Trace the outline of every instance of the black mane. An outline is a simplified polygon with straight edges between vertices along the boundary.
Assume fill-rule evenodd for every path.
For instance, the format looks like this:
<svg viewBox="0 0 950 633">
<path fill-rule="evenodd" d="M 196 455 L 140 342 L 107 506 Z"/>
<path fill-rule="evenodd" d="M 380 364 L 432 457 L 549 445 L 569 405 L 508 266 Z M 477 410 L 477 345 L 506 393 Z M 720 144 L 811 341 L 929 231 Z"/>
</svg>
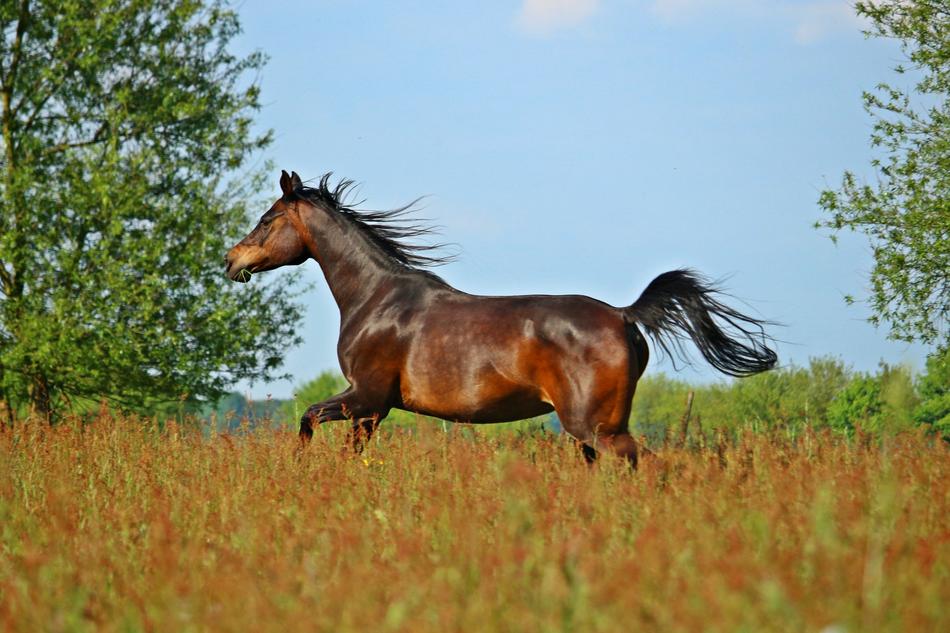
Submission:
<svg viewBox="0 0 950 633">
<path fill-rule="evenodd" d="M 418 199 L 402 207 L 384 211 L 356 209 L 357 204 L 347 203 L 346 199 L 355 186 L 354 180 L 342 179 L 332 188 L 329 183 L 332 172 L 322 176 L 317 187 L 302 186 L 295 189 L 294 194 L 312 203 L 322 203 L 329 206 L 347 219 L 394 262 L 403 266 L 415 269 L 443 265 L 456 259 L 453 255 L 437 255 L 429 253 L 444 247 L 444 244 L 419 244 L 408 241 L 416 238 L 435 234 L 437 229 L 413 221 L 412 215 L 416 210 Z"/>
</svg>

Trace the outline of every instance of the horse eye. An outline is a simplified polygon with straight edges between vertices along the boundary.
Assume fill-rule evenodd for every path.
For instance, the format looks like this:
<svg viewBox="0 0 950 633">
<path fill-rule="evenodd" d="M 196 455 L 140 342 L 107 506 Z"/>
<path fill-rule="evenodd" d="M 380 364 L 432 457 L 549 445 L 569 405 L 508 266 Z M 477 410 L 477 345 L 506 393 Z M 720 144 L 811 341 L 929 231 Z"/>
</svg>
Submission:
<svg viewBox="0 0 950 633">
<path fill-rule="evenodd" d="M 267 216 L 262 217 L 260 223 L 262 227 L 268 227 L 275 220 L 283 215 L 283 213 L 275 213 L 275 214 Z"/>
</svg>

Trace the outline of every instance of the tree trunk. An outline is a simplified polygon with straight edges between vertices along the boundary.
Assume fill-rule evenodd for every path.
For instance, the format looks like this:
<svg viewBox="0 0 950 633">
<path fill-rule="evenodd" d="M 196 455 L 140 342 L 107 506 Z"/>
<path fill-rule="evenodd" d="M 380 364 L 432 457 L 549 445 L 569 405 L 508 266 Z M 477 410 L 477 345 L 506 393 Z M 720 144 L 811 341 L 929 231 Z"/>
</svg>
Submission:
<svg viewBox="0 0 950 633">
<path fill-rule="evenodd" d="M 49 385 L 45 377 L 41 375 L 34 375 L 30 390 L 31 406 L 34 414 L 39 416 L 49 424 L 52 425 L 53 421 L 52 412 L 52 403 L 50 394 Z"/>
<path fill-rule="evenodd" d="M 0 416 L 2 416 L 2 421 L 0 424 L 7 426 L 12 429 L 15 422 L 14 412 L 11 404 L 5 392 L 0 386 Z M 0 383 L 2 383 L 2 368 L 0 368 Z"/>
</svg>

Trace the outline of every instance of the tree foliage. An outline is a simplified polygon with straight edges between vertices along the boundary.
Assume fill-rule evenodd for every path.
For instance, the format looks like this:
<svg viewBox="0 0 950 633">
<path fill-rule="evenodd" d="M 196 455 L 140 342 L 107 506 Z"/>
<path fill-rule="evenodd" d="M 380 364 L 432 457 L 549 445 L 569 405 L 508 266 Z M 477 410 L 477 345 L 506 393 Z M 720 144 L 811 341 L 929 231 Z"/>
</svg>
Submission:
<svg viewBox="0 0 950 633">
<path fill-rule="evenodd" d="M 283 418 L 289 420 L 292 424 L 296 424 L 308 406 L 320 402 L 344 391 L 349 385 L 345 378 L 337 372 L 326 370 L 311 380 L 301 384 L 294 389 L 294 398 L 283 403 L 280 410 Z"/>
<path fill-rule="evenodd" d="M 837 431 L 849 434 L 859 428 L 863 431 L 879 434 L 896 432 L 909 429 L 914 425 L 913 413 L 920 401 L 914 387 L 911 372 L 904 366 L 891 366 L 882 363 L 880 370 L 877 374 L 858 374 L 835 397 L 828 408 L 827 425 Z"/>
<path fill-rule="evenodd" d="M 738 381 L 698 385 L 671 378 L 661 373 L 641 379 L 633 403 L 631 426 L 652 444 L 660 444 L 679 433 L 687 394 L 693 392 L 691 436 L 703 433 L 710 439 L 718 430 L 734 434 L 739 431 L 780 432 L 794 436 L 807 429 L 828 429 L 849 436 L 859 430 L 876 435 L 885 435 L 923 427 L 936 436 L 950 440 L 950 353 L 942 348 L 929 357 L 925 372 L 915 378 L 907 366 L 882 364 L 876 373 L 852 372 L 838 359 L 827 357 L 811 359 L 807 367 L 789 366 Z"/>
<path fill-rule="evenodd" d="M 818 202 L 828 215 L 817 225 L 831 229 L 835 234 L 845 228 L 865 234 L 870 239 L 874 260 L 870 276 L 872 323 L 887 322 L 892 338 L 929 343 L 947 339 L 946 323 L 950 312 L 950 3 L 946 0 L 885 0 L 856 2 L 856 12 L 872 21 L 869 35 L 900 40 L 907 62 L 895 69 L 900 76 L 918 76 L 913 92 L 883 82 L 863 96 L 865 108 L 874 121 L 870 144 L 879 153 L 871 162 L 878 181 L 866 184 L 852 172 L 845 172 L 840 189 L 823 191 Z"/>
<path fill-rule="evenodd" d="M 840 360 L 825 357 L 811 359 L 807 367 L 788 366 L 733 382 L 694 385 L 659 374 L 640 380 L 633 402 L 631 421 L 637 433 L 645 434 L 652 443 L 662 441 L 667 433 L 678 428 L 684 412 L 687 392 L 693 391 L 692 425 L 708 434 L 717 430 L 752 429 L 762 431 L 777 429 L 795 433 L 807 426 L 820 427 L 827 425 L 828 410 L 835 398 L 851 379 L 851 373 Z"/>
<path fill-rule="evenodd" d="M 248 198 L 261 188 L 257 174 L 239 174 L 253 154 L 268 144 L 270 134 L 254 134 L 252 115 L 260 106 L 253 76 L 265 63 L 260 53 L 238 58 L 227 47 L 240 28 L 237 16 L 224 2 L 213 0 L 19 0 L 0 3 L 0 124 L 2 128 L 0 183 L 0 396 L 12 411 L 30 403 L 45 415 L 59 405 L 103 397 L 140 411 L 169 400 L 215 398 L 236 378 L 269 378 L 279 366 L 285 346 L 292 343 L 300 311 L 288 293 L 288 282 L 269 281 L 268 289 L 228 284 L 223 273 L 222 256 L 246 226 Z"/>
<path fill-rule="evenodd" d="M 939 349 L 928 357 L 925 373 L 918 380 L 918 392 L 920 396 L 920 403 L 914 413 L 914 418 L 917 423 L 930 425 L 935 433 L 950 441 L 950 346 Z"/>
</svg>

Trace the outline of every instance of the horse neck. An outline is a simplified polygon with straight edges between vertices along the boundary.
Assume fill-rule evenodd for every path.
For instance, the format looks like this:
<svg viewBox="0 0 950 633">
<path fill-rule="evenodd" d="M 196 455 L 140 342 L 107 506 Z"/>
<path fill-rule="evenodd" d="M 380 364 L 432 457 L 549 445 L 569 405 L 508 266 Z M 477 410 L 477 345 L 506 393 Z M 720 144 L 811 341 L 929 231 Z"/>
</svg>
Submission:
<svg viewBox="0 0 950 633">
<path fill-rule="evenodd" d="M 393 273 L 384 253 L 379 252 L 360 231 L 342 218 L 334 217 L 335 211 L 315 207 L 305 223 L 315 247 L 313 255 L 323 273 L 332 294 L 340 310 L 342 319 L 359 310 L 380 287 L 392 279 Z"/>
</svg>

